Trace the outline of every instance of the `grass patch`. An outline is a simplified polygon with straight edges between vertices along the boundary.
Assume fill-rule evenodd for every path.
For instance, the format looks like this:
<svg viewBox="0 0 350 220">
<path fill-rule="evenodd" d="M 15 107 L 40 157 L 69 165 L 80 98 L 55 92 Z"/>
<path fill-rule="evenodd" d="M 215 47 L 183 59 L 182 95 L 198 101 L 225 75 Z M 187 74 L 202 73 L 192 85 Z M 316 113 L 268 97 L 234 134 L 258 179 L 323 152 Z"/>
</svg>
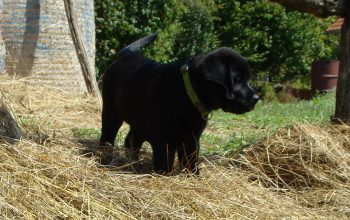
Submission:
<svg viewBox="0 0 350 220">
<path fill-rule="evenodd" d="M 316 96 L 313 100 L 307 101 L 297 101 L 290 103 L 281 103 L 275 102 L 265 103 L 259 102 L 254 111 L 241 115 L 236 115 L 219 111 L 214 112 L 213 117 L 209 123 L 207 130 L 205 131 L 201 141 L 203 148 L 203 153 L 208 154 L 220 154 L 224 155 L 233 151 L 237 151 L 246 146 L 250 146 L 266 136 L 270 135 L 280 129 L 295 124 L 301 123 L 324 124 L 329 122 L 331 116 L 334 112 L 335 106 L 335 93 L 328 93 L 328 94 Z"/>
<path fill-rule="evenodd" d="M 249 113 L 244 116 L 249 122 L 253 124 L 257 127 L 262 127 L 272 129 L 276 129 L 297 123 L 313 123 L 320 124 L 325 123 L 330 121 L 330 116 L 334 113 L 335 105 L 335 93 L 328 93 L 330 94 L 320 95 L 309 101 L 298 101 L 290 103 L 282 104 L 284 103 L 270 103 L 263 105 L 261 104 L 257 106 L 256 110 Z"/>
<path fill-rule="evenodd" d="M 72 130 L 74 137 L 84 139 L 99 139 L 101 132 L 100 134 L 100 129 L 92 128 L 74 128 Z"/>
<path fill-rule="evenodd" d="M 40 127 L 40 122 L 37 120 L 32 118 L 26 117 L 21 117 L 19 118 L 21 126 L 25 127 L 23 128 L 32 129 L 39 129 Z"/>
</svg>

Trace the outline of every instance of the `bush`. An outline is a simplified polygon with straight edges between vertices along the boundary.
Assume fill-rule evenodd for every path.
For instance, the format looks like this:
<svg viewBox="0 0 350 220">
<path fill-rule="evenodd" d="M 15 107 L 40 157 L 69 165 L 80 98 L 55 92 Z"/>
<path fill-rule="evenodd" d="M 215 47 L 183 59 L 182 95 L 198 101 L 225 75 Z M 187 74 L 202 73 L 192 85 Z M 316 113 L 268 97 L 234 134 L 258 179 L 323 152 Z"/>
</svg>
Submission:
<svg viewBox="0 0 350 220">
<path fill-rule="evenodd" d="M 158 40 L 145 51 L 147 55 L 162 62 L 166 62 L 184 58 L 188 58 L 220 46 L 230 46 L 247 58 L 253 70 L 254 79 L 276 83 L 282 83 L 298 79 L 304 82 L 310 81 L 310 66 L 313 61 L 319 59 L 332 59 L 337 58 L 339 51 L 338 39 L 330 35 L 325 35 L 324 31 L 333 19 L 322 20 L 309 15 L 296 12 L 288 12 L 283 7 L 265 0 L 127 0 L 123 1 L 107 0 L 95 0 L 96 18 L 96 65 L 99 73 L 103 72 L 107 66 L 116 56 L 118 50 L 137 39 L 154 32 L 158 33 Z"/>
<path fill-rule="evenodd" d="M 215 5 L 209 1 L 204 2 L 202 1 L 192 1 L 186 1 L 186 10 L 180 19 L 180 30 L 175 38 L 174 54 L 176 58 L 186 58 L 195 56 L 201 53 L 206 52 L 218 47 L 219 43 L 215 32 L 214 23 L 214 18 L 212 14 L 216 11 Z"/>
<path fill-rule="evenodd" d="M 256 81 L 254 87 L 256 88 L 259 95 L 261 99 L 265 102 L 277 101 L 277 98 L 274 86 L 270 83 L 263 81 Z"/>
<path fill-rule="evenodd" d="M 217 0 L 223 11 L 218 13 L 226 16 L 221 21 L 216 24 L 221 33 L 219 38 L 223 44 L 234 48 L 243 55 L 247 57 L 253 68 L 257 79 L 273 82 L 284 82 L 298 78 L 304 78 L 308 80 L 311 63 L 315 60 L 320 59 L 330 59 L 337 58 L 339 51 L 335 48 L 339 47 L 337 38 L 323 33 L 332 20 L 323 20 L 310 15 L 297 12 L 289 12 L 279 5 L 270 2 L 266 0 L 244 1 L 232 1 Z"/>
<path fill-rule="evenodd" d="M 136 40 L 153 32 L 158 32 L 158 40 L 148 48 L 146 52 L 149 57 L 165 62 L 181 58 L 192 56 L 215 47 L 218 45 L 216 35 L 214 31 L 214 20 L 211 13 L 215 10 L 214 4 L 210 1 L 198 0 L 189 0 L 185 1 L 173 0 L 128 0 L 124 1 L 106 0 L 95 0 L 96 24 L 96 65 L 99 73 L 103 72 L 107 66 L 116 56 L 117 51 L 123 47 Z"/>
</svg>

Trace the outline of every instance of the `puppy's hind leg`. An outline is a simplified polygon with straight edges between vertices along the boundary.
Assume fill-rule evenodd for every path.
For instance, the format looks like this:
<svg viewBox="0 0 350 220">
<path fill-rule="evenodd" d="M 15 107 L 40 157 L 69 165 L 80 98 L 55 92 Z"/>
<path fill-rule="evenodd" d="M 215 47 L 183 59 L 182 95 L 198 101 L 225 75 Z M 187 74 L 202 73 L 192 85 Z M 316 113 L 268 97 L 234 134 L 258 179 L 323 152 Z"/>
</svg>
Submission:
<svg viewBox="0 0 350 220">
<path fill-rule="evenodd" d="M 128 158 L 129 162 L 134 162 L 139 160 L 139 157 L 140 149 L 144 141 L 135 131 L 132 127 L 131 127 L 125 139 L 124 145 L 125 149 L 126 157 Z"/>
</svg>

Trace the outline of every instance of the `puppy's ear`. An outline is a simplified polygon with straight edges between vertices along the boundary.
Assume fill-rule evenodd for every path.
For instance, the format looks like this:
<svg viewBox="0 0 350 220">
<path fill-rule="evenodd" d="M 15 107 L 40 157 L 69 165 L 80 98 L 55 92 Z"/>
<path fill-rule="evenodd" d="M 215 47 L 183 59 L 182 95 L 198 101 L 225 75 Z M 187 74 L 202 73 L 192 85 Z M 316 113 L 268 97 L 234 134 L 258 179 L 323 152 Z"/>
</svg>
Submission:
<svg viewBox="0 0 350 220">
<path fill-rule="evenodd" d="M 230 99 L 234 99 L 233 91 L 234 83 L 232 74 L 235 74 L 232 71 L 229 59 L 227 56 L 223 56 L 220 50 L 218 51 L 214 51 L 200 58 L 199 67 L 203 73 L 205 78 L 208 80 L 212 81 L 224 87 L 226 91 L 226 98 L 232 100 Z"/>
<path fill-rule="evenodd" d="M 213 81 L 221 85 L 225 86 L 226 71 L 227 73 L 225 61 L 214 55 L 216 54 L 212 54 L 207 56 L 206 56 L 201 63 L 200 67 L 206 79 L 209 80 Z"/>
</svg>

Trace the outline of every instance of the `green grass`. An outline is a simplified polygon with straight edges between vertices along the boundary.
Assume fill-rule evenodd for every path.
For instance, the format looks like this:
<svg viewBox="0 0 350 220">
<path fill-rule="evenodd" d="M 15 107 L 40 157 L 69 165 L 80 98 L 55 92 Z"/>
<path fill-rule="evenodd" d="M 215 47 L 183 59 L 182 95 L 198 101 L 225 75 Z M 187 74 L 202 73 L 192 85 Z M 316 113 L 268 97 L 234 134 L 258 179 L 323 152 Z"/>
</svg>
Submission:
<svg viewBox="0 0 350 220">
<path fill-rule="evenodd" d="M 328 93 L 328 94 L 315 97 L 313 100 L 307 101 L 298 101 L 286 104 L 274 102 L 268 103 L 258 103 L 254 111 L 241 115 L 235 115 L 218 111 L 213 114 L 213 118 L 209 121 L 209 125 L 202 138 L 201 142 L 205 153 L 210 154 L 227 154 L 239 150 L 244 147 L 249 146 L 282 128 L 299 123 L 306 123 L 321 124 L 328 123 L 332 114 L 334 113 L 335 103 L 335 93 Z"/>
<path fill-rule="evenodd" d="M 73 128 L 72 130 L 73 134 L 76 138 L 87 139 L 99 139 L 101 132 L 100 134 L 100 129 L 96 128 Z"/>
<path fill-rule="evenodd" d="M 329 122 L 331 116 L 334 112 L 335 106 L 335 93 L 330 93 L 325 95 L 316 97 L 312 100 L 308 101 L 299 101 L 285 104 L 279 103 L 271 103 L 264 105 L 258 105 L 256 109 L 250 113 L 246 114 L 245 116 L 248 121 L 259 127 L 278 128 L 283 127 L 297 123 L 317 123 L 317 124 Z"/>
<path fill-rule="evenodd" d="M 26 117 L 21 117 L 19 118 L 21 126 L 25 127 L 23 128 L 32 129 L 39 129 L 40 125 L 39 124 L 41 123 L 37 120 L 32 118 Z"/>
</svg>

